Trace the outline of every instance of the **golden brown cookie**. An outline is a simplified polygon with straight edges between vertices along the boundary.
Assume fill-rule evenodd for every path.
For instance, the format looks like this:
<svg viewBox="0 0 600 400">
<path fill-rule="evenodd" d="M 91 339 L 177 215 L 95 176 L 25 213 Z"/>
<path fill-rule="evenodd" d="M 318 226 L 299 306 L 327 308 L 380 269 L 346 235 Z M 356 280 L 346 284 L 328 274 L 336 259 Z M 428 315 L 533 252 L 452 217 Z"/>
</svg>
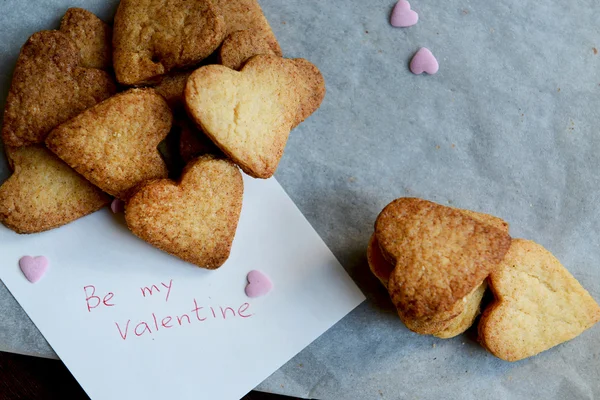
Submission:
<svg viewBox="0 0 600 400">
<path fill-rule="evenodd" d="M 202 268 L 217 269 L 228 259 L 237 227 L 242 205 L 243 189 L 243 181 L 239 169 L 230 161 L 209 156 L 204 156 L 193 161 L 185 167 L 179 183 L 166 179 L 150 181 L 140 186 L 139 190 L 131 197 L 126 207 L 126 217 L 127 225 L 133 233 L 145 241 L 162 250 Z"/>
<path fill-rule="evenodd" d="M 245 62 L 253 56 L 261 54 L 274 55 L 279 55 L 271 47 L 268 41 L 254 30 L 247 29 L 231 33 L 224 41 L 219 50 L 219 63 L 231 69 L 240 70 Z"/>
<path fill-rule="evenodd" d="M 218 65 L 209 65 L 196 70 L 188 80 L 185 91 L 185 100 L 188 112 L 192 118 L 215 144 L 248 174 L 258 178 L 267 178 L 272 176 L 280 160 L 299 107 L 299 91 L 296 86 L 294 76 L 290 71 L 285 60 L 279 57 L 258 55 L 252 58 L 240 72 Z"/>
<path fill-rule="evenodd" d="M 157 149 L 158 144 L 166 137 L 170 130 L 172 121 L 172 114 L 165 100 L 152 89 L 132 89 L 115 96 L 89 109 L 53 130 L 46 140 L 48 148 L 91 182 L 106 192 L 118 198 L 126 199 L 129 189 L 147 180 L 167 177 L 167 168 Z"/>
<path fill-rule="evenodd" d="M 375 225 L 376 236 L 383 253 L 395 261 L 396 266 L 390 278 L 388 289 L 393 302 L 406 317 L 414 319 L 429 318 L 433 321 L 444 321 L 456 315 L 453 311 L 457 303 L 474 291 L 497 266 L 510 246 L 511 239 L 508 233 L 472 218 L 461 211 L 424 200 L 412 198 L 401 198 L 390 203 L 380 214 Z"/>
<path fill-rule="evenodd" d="M 140 85 L 159 81 L 161 76 L 176 68 L 181 68 L 195 65 L 215 51 L 225 37 L 225 24 L 222 13 L 213 0 L 121 0 L 114 19 L 113 46 L 113 60 L 117 80 L 124 85 Z"/>
<path fill-rule="evenodd" d="M 238 31 L 251 29 L 260 37 L 267 42 L 275 55 L 282 56 L 281 49 L 269 24 L 257 0 L 215 0 L 221 10 L 225 19 L 226 32 L 225 37 L 233 33 Z"/>
<path fill-rule="evenodd" d="M 81 58 L 81 66 L 88 68 L 94 68 L 106 70 L 112 69 L 112 30 L 110 26 L 105 23 L 92 13 L 82 8 L 69 8 L 61 21 L 60 31 L 69 36 L 79 49 Z"/>
<path fill-rule="evenodd" d="M 479 306 L 487 285 L 485 281 L 474 290 L 442 315 L 435 315 L 422 318 L 415 318 L 404 315 L 402 309 L 397 310 L 400 318 L 410 330 L 422 334 L 430 334 L 442 338 L 451 338 L 463 332 L 471 326 L 479 313 Z M 395 266 L 384 257 L 375 234 L 371 238 L 368 249 L 368 259 L 371 270 L 387 289 L 390 276 Z M 508 233 L 509 224 L 497 217 L 468 210 L 457 209 L 464 214 L 474 219 Z"/>
<path fill-rule="evenodd" d="M 515 239 L 500 266 L 488 278 L 495 300 L 484 312 L 479 324 L 479 334 L 482 345 L 499 358 L 509 361 L 517 361 L 540 353 L 577 336 L 600 320 L 600 307 L 592 297 L 556 258 L 547 250 L 536 242 L 520 239 Z"/>
<path fill-rule="evenodd" d="M 273 175 L 281 158 L 290 131 L 298 121 L 302 109 L 302 105 L 310 95 L 303 84 L 307 79 L 302 74 L 305 69 L 295 67 L 296 60 L 285 60 L 277 56 L 259 55 L 250 59 L 240 72 L 218 65 L 211 65 L 200 68 L 193 73 L 188 80 L 185 91 L 185 102 L 189 114 L 194 121 L 218 147 L 248 174 L 257 178 L 268 178 Z"/>
<path fill-rule="evenodd" d="M 98 210 L 110 202 L 110 197 L 94 186 L 45 148 L 40 145 L 9 149 L 11 164 L 14 169 L 14 174 L 0 186 L 0 221 L 9 228 L 18 233 L 34 233 L 48 230 L 61 226 Z"/>
<path fill-rule="evenodd" d="M 22 48 L 16 66 L 7 98 L 2 131 L 2 138 L 6 146 L 21 146 L 43 142 L 50 130 L 78 114 L 82 111 L 111 96 L 116 92 L 116 87 L 110 76 L 106 72 L 96 69 L 81 68 L 81 59 L 79 50 L 75 44 L 65 33 L 58 31 L 43 31 L 33 34 Z"/>
</svg>

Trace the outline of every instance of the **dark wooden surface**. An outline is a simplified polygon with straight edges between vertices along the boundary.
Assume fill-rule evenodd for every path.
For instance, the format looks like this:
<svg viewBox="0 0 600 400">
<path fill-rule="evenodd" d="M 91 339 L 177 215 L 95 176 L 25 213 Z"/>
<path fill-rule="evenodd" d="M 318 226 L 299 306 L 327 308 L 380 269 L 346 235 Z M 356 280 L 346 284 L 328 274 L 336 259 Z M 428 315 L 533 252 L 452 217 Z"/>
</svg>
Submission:
<svg viewBox="0 0 600 400">
<path fill-rule="evenodd" d="M 42 359 L 0 352 L 0 400 L 48 400 L 52 399 L 69 400 L 89 400 L 87 396 L 62 362 L 55 360 Z M 251 392 L 242 400 L 294 400 L 294 398 L 255 392 Z"/>
</svg>

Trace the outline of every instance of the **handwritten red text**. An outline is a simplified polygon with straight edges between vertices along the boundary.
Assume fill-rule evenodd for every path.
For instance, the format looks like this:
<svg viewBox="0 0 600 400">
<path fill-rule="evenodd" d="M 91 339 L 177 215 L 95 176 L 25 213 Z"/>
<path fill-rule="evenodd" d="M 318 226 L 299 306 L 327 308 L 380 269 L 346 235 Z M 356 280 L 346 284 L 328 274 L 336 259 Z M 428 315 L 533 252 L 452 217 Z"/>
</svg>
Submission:
<svg viewBox="0 0 600 400">
<path fill-rule="evenodd" d="M 154 291 L 158 292 L 158 293 L 162 292 L 160 287 L 156 285 L 152 285 L 149 287 L 144 287 L 140 288 L 143 297 L 146 297 L 146 295 L 150 296 L 154 295 Z M 172 286 L 173 282 L 172 278 L 168 284 L 168 285 L 162 282 L 160 284 L 163 288 L 162 287 L 163 293 L 166 289 L 166 294 L 165 301 L 168 301 Z"/>
<path fill-rule="evenodd" d="M 107 307 L 111 307 L 116 304 L 108 302 L 114 297 L 114 293 L 109 292 L 104 296 L 102 301 L 100 297 L 95 295 L 97 289 L 92 285 L 88 285 L 83 288 L 86 298 L 87 309 L 90 313 L 92 309 L 96 308 L 102 304 Z"/>
<path fill-rule="evenodd" d="M 167 329 L 179 326 L 188 326 L 193 323 L 204 322 L 208 320 L 225 320 L 237 318 L 248 318 L 254 315 L 247 311 L 250 307 L 250 303 L 244 303 L 237 308 L 237 313 L 234 308 L 221 306 L 215 307 L 210 306 L 206 307 L 199 306 L 197 300 L 193 299 L 194 306 L 190 314 L 186 313 L 174 315 L 168 315 L 161 318 L 157 317 L 156 313 L 151 313 L 151 319 L 139 321 L 133 329 L 133 333 L 138 337 L 148 334 L 150 335 L 163 329 Z M 121 339 L 126 340 L 128 336 L 131 319 L 128 319 L 123 326 L 116 321 L 115 324 Z"/>
</svg>

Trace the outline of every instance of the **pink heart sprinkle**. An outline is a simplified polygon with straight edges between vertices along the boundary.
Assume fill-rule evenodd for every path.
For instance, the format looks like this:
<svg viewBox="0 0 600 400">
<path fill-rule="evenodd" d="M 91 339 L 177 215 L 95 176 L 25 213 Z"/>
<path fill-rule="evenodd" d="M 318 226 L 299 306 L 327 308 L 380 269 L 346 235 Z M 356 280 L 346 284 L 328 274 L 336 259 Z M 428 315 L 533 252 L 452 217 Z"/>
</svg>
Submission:
<svg viewBox="0 0 600 400">
<path fill-rule="evenodd" d="M 437 60 L 430 50 L 426 48 L 420 48 L 417 52 L 413 57 L 410 64 L 410 69 L 412 73 L 417 74 L 421 74 L 425 72 L 431 75 L 437 73 L 439 69 L 439 65 Z"/>
<path fill-rule="evenodd" d="M 110 207 L 111 207 L 112 212 L 116 214 L 116 213 L 120 213 L 124 211 L 125 205 L 125 204 L 122 200 L 118 199 L 115 198 L 112 202 Z"/>
<path fill-rule="evenodd" d="M 245 292 L 248 297 L 253 298 L 259 297 L 265 295 L 271 291 L 273 287 L 272 283 L 268 276 L 261 272 L 256 270 L 252 270 L 254 271 L 249 272 L 247 276 L 248 284 L 245 289 Z"/>
<path fill-rule="evenodd" d="M 31 283 L 35 283 L 39 281 L 47 271 L 49 263 L 47 258 L 43 256 L 34 257 L 28 256 L 24 256 L 19 260 L 19 264 L 20 268 L 25 276 Z"/>
<path fill-rule="evenodd" d="M 418 21 L 418 15 L 415 11 L 411 10 L 410 3 L 406 0 L 399 0 L 395 6 L 392 12 L 391 17 L 391 25 L 395 27 L 409 27 L 415 25 Z"/>
</svg>

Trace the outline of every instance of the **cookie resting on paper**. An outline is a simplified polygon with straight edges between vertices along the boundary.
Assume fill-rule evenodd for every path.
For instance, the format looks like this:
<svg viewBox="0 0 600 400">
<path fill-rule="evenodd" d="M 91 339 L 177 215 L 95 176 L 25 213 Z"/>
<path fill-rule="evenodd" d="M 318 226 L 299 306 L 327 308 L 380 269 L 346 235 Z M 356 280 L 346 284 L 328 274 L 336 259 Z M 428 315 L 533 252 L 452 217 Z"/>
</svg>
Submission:
<svg viewBox="0 0 600 400">
<path fill-rule="evenodd" d="M 7 148 L 10 164 L 14 172 L 0 187 L 0 220 L 4 225 L 18 233 L 36 233 L 59 227 L 99 210 L 110 202 L 110 197 L 94 186 L 48 150 L 40 145 L 11 149 Z"/>
<path fill-rule="evenodd" d="M 125 216 L 128 227 L 136 236 L 162 250 L 202 268 L 213 269 L 219 268 L 228 259 L 241 211 L 243 192 L 243 180 L 239 170 L 231 161 L 210 156 L 203 156 L 191 162 L 185 167 L 179 182 L 166 179 L 149 181 L 141 185 L 126 205 Z"/>
<path fill-rule="evenodd" d="M 499 268 L 491 274 L 489 281 L 495 300 L 484 312 L 478 326 L 480 342 L 486 349 L 499 358 L 509 361 L 517 361 L 537 354 L 576 337 L 600 321 L 600 306 L 571 274 L 550 252 L 540 245 L 532 241 L 520 239 L 515 239 Z"/>
<path fill-rule="evenodd" d="M 496 227 L 505 225 L 496 222 L 501 220 L 489 217 L 495 224 L 489 224 L 473 217 L 461 210 L 414 198 L 402 198 L 394 201 L 384 208 L 378 217 L 375 226 L 375 234 L 383 257 L 395 266 L 388 283 L 388 290 L 402 320 L 415 323 L 420 333 L 434 333 L 448 328 L 450 321 L 464 311 L 468 296 L 474 295 L 489 273 L 495 269 L 510 246 L 511 239 L 507 231 Z"/>
</svg>

